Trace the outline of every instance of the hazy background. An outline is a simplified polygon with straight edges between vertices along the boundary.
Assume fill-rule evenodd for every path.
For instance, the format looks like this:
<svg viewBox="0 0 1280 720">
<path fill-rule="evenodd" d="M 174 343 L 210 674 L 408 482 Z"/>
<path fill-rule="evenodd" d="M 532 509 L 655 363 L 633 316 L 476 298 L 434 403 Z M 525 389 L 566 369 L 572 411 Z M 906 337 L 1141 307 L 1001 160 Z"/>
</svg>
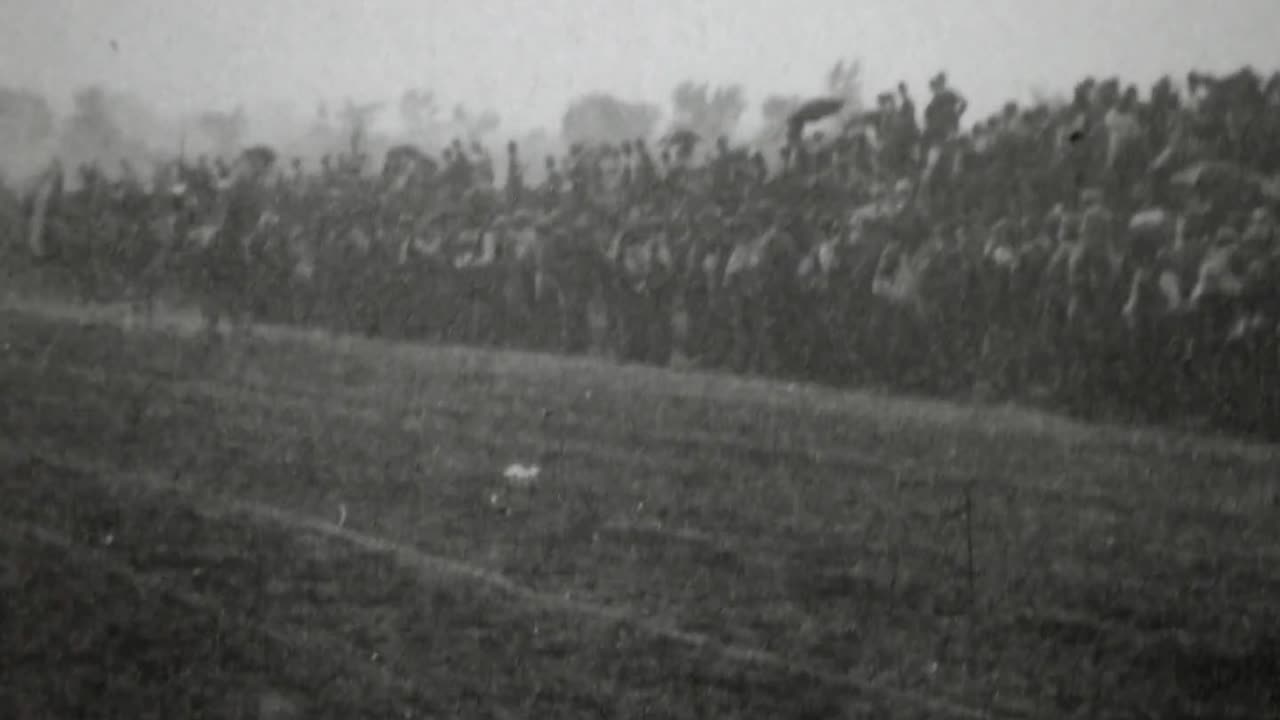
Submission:
<svg viewBox="0 0 1280 720">
<path fill-rule="evenodd" d="M 1033 90 L 1058 95 L 1086 75 L 1116 75 L 1146 85 L 1167 72 L 1180 79 L 1192 68 L 1219 73 L 1250 63 L 1266 73 L 1280 66 L 1280 0 L 494 0 L 6 0 L 0 10 L 0 168 L 11 178 L 30 172 L 55 151 L 64 157 L 141 158 L 160 150 L 206 152 L 263 140 L 308 158 L 344 145 L 352 127 L 368 120 L 378 143 L 406 139 L 432 146 L 460 133 L 495 143 L 518 137 L 532 153 L 555 148 L 564 135 L 605 133 L 620 111 L 629 124 L 664 129 L 679 119 L 671 95 L 682 81 L 709 83 L 706 97 L 685 93 L 685 119 L 694 124 L 735 126 L 740 137 L 762 132 L 765 102 L 772 96 L 776 116 L 782 98 L 823 93 L 831 66 L 840 58 L 861 60 L 858 94 L 867 99 L 905 79 L 922 107 L 927 98 L 926 79 L 942 68 L 972 104 L 966 121 L 975 121 L 1009 99 L 1027 100 Z M 638 105 L 615 112 L 603 101 L 587 104 L 566 128 L 566 107 L 597 90 Z M 714 88 L 736 84 L 742 91 L 715 99 Z M 360 105 L 384 103 L 361 113 Z"/>
</svg>

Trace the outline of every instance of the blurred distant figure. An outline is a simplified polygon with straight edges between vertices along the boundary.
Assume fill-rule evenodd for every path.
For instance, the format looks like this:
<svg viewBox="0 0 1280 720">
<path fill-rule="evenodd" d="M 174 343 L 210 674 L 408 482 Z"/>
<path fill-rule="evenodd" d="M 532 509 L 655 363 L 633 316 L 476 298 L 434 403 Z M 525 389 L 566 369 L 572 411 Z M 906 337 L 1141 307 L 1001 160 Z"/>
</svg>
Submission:
<svg viewBox="0 0 1280 720">
<path fill-rule="evenodd" d="M 925 111 L 925 143 L 930 146 L 938 146 L 945 143 L 959 133 L 961 120 L 967 108 L 967 101 L 947 85 L 946 73 L 938 73 L 930 82 L 932 97 Z"/>
<path fill-rule="evenodd" d="M 269 148 L 258 146 L 246 150 L 234 168 L 227 168 L 229 184 L 223 201 L 225 209 L 224 219 L 202 256 L 202 273 L 204 281 L 202 308 L 210 340 L 218 338 L 220 320 L 225 315 L 230 323 L 232 332 L 249 332 L 251 289 L 248 282 L 252 276 L 249 249 L 253 237 L 266 217 L 268 209 L 266 181 L 275 162 L 275 153 Z"/>
<path fill-rule="evenodd" d="M 1116 104 L 1108 109 L 1103 122 L 1107 136 L 1105 168 L 1107 172 L 1108 194 L 1113 197 L 1120 196 L 1123 188 L 1129 187 L 1140 178 L 1145 169 L 1144 164 L 1145 156 L 1144 139 L 1138 113 L 1138 94 L 1136 88 L 1130 86 Z"/>
<path fill-rule="evenodd" d="M 520 203 L 524 188 L 524 173 L 522 164 L 520 163 L 518 146 L 515 141 L 509 141 L 507 148 L 508 158 L 506 183 L 505 187 L 508 206 L 515 209 Z"/>
</svg>

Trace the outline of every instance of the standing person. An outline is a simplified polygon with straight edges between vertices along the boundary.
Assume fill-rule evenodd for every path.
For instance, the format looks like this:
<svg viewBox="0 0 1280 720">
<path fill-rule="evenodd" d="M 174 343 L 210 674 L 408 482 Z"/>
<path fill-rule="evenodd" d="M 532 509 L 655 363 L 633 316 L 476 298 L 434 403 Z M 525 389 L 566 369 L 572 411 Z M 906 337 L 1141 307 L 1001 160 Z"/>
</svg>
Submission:
<svg viewBox="0 0 1280 720">
<path fill-rule="evenodd" d="M 266 179 L 275 161 L 275 153 L 269 147 L 257 146 L 245 151 L 235 166 L 221 203 L 224 209 L 223 221 L 203 254 L 203 312 L 210 340 L 217 340 L 221 316 L 226 315 L 234 334 L 237 330 L 248 334 L 250 321 L 251 275 L 249 245 L 268 209 Z"/>
<path fill-rule="evenodd" d="M 1123 289 L 1119 283 L 1122 261 L 1116 246 L 1117 225 L 1114 213 L 1105 203 L 1102 191 L 1095 187 L 1082 191 L 1077 240 L 1065 261 L 1069 296 L 1067 318 L 1073 353 L 1072 358 L 1081 384 L 1076 389 L 1082 392 L 1096 391 L 1116 379 L 1111 372 L 1111 360 L 1108 356 L 1114 343 L 1120 309 L 1125 303 Z M 1102 398 L 1088 397 L 1092 402 Z"/>
<path fill-rule="evenodd" d="M 556 163 L 556 159 L 548 154 L 545 159 L 545 168 L 542 189 L 543 209 L 548 212 L 552 211 L 559 206 L 563 192 L 565 180 Z"/>
<path fill-rule="evenodd" d="M 898 104 L 896 114 L 895 142 L 901 154 L 900 158 L 908 162 L 913 168 L 918 167 L 920 161 L 919 148 L 921 132 L 917 118 L 916 104 L 910 95 L 909 90 L 905 82 L 899 82 L 898 87 Z"/>
<path fill-rule="evenodd" d="M 57 217 L 58 205 L 63 193 L 63 170 L 60 162 L 55 159 L 51 164 L 30 200 L 30 208 L 28 218 L 27 245 L 32 257 L 37 261 L 45 259 L 50 253 L 48 238 L 53 235 L 57 241 L 56 233 L 49 233 L 50 219 Z"/>
<path fill-rule="evenodd" d="M 967 109 L 967 101 L 958 93 L 948 86 L 946 74 L 939 72 L 930 82 L 932 97 L 925 110 L 925 142 L 927 147 L 939 147 L 959 133 L 961 119 Z"/>
<path fill-rule="evenodd" d="M 1106 158 L 1105 163 L 1108 195 L 1114 199 L 1124 200 L 1124 190 L 1133 186 L 1146 169 L 1143 142 L 1143 130 L 1139 114 L 1139 102 L 1137 89 L 1130 86 L 1114 105 L 1110 106 L 1105 113 L 1103 123 L 1106 133 Z"/>
<path fill-rule="evenodd" d="M 507 149 L 508 155 L 508 165 L 505 190 L 508 208 L 513 210 L 519 207 L 524 193 L 524 174 L 523 165 L 520 160 L 518 144 L 513 140 L 508 143 Z"/>
</svg>

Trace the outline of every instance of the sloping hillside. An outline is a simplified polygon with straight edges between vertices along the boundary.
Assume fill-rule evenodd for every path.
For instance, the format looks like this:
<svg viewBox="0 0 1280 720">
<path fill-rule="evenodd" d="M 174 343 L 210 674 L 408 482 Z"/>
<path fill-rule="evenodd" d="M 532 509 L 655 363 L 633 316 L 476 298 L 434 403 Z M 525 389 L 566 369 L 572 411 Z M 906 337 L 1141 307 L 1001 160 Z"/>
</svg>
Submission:
<svg viewBox="0 0 1280 720">
<path fill-rule="evenodd" d="M 1274 678 L 1280 677 L 1280 451 L 1271 447 L 1145 431 L 1089 427 L 1015 408 L 970 408 L 758 381 L 511 353 L 425 348 L 266 330 L 250 349 L 200 347 L 176 317 L 165 332 L 124 332 L 108 319 L 27 307 L 0 315 L 0 494 L 6 501 L 3 575 L 6 625 L 0 704 L 36 709 L 25 716 L 164 717 L 245 717 L 245 707 L 286 717 L 1052 717 L 1095 712 L 1101 716 L 1248 717 L 1280 713 Z M 541 470 L 529 484 L 504 480 L 503 468 L 518 461 Z"/>
</svg>

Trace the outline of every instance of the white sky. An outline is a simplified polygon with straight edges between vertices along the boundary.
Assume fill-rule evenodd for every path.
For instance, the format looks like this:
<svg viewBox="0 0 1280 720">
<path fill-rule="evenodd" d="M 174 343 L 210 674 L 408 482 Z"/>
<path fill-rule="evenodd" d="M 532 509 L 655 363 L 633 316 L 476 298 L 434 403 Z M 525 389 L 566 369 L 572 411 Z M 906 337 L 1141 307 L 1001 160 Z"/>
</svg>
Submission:
<svg viewBox="0 0 1280 720">
<path fill-rule="evenodd" d="M 64 103 L 76 87 L 98 82 L 136 93 L 166 111 L 285 101 L 308 113 L 319 98 L 394 99 L 407 87 L 431 88 L 446 101 L 499 110 L 507 133 L 540 125 L 558 128 L 559 114 L 572 96 L 598 89 L 667 105 L 671 89 L 683 79 L 744 83 L 752 105 L 748 118 L 758 117 L 758 104 L 769 92 L 817 93 L 825 71 L 839 57 L 863 58 L 868 98 L 904 78 L 922 100 L 928 76 L 943 68 L 980 114 L 1011 98 L 1025 98 L 1033 85 L 1064 92 L 1085 74 L 1117 74 L 1147 83 L 1167 71 L 1183 77 L 1188 69 L 1225 70 L 1249 63 L 1265 72 L 1280 68 L 1280 0 L 3 0 L 0 4 L 0 83 L 35 88 Z"/>
</svg>

